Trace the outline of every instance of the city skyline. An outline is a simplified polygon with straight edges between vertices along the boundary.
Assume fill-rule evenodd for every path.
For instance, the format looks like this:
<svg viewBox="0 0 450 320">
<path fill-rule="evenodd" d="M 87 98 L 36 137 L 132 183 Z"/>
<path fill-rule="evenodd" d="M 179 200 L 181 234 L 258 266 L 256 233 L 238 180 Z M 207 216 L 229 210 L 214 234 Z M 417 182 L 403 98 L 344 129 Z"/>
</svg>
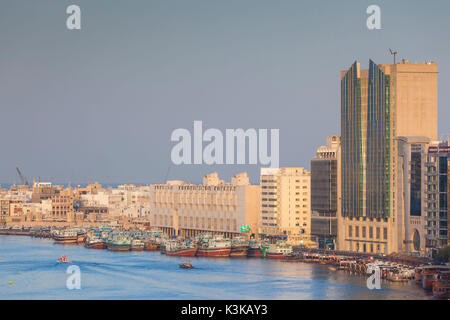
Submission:
<svg viewBox="0 0 450 320">
<path fill-rule="evenodd" d="M 450 84 L 449 1 L 389 0 L 283 0 L 134 0 L 130 1 L 86 0 L 3 0 L 0 6 L 0 146 L 0 300 L 152 300 L 166 317 L 275 317 L 290 306 L 270 300 L 290 301 L 294 311 L 299 300 L 450 300 L 450 122 Z"/>
<path fill-rule="evenodd" d="M 450 55 L 450 47 L 445 39 L 448 22 L 444 13 L 450 6 L 446 1 L 437 1 L 430 4 L 412 2 L 381 3 L 382 29 L 370 31 L 365 26 L 367 2 L 353 1 L 343 5 L 328 1 L 319 8 L 306 1 L 302 3 L 286 2 L 285 6 L 262 2 L 246 4 L 195 1 L 199 6 L 192 5 L 136 2 L 135 6 L 126 10 L 119 4 L 79 2 L 83 17 L 83 28 L 78 32 L 65 29 L 65 4 L 45 0 L 37 4 L 10 0 L 0 14 L 0 34 L 7 44 L 1 55 L 0 93 L 2 97 L 2 116 L 0 120 L 0 132 L 5 150 L 0 169 L 0 184 L 20 183 L 15 170 L 17 165 L 29 179 L 41 177 L 41 181 L 84 183 L 99 181 L 105 184 L 126 183 L 163 183 L 170 167 L 168 178 L 197 183 L 204 174 L 216 171 L 228 181 L 233 174 L 246 171 L 254 185 L 259 182 L 260 165 L 176 166 L 170 162 L 170 133 L 177 128 L 190 128 L 194 120 L 203 120 L 207 128 L 280 128 L 280 167 L 303 167 L 309 170 L 316 149 L 328 135 L 339 135 L 339 72 L 356 60 L 392 63 L 388 48 L 398 50 L 397 59 L 406 58 L 412 62 L 435 61 L 439 64 L 439 88 L 445 88 L 450 82 L 450 63 L 444 59 Z M 438 137 L 450 131 L 450 126 L 446 121 L 450 116 L 448 91 L 440 89 L 439 94 Z M 343 48 L 353 47 L 350 55 Z"/>
</svg>

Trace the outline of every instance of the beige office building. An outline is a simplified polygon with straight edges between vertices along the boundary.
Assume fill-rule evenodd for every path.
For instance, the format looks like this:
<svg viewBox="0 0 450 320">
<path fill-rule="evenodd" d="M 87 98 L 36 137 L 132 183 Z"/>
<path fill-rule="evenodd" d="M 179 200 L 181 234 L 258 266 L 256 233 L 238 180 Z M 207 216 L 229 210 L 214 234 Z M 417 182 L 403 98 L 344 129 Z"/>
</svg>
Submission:
<svg viewBox="0 0 450 320">
<path fill-rule="evenodd" d="M 370 61 L 368 70 L 361 70 L 359 62 L 355 62 L 349 70 L 341 72 L 341 146 L 339 154 L 338 177 L 340 181 L 338 191 L 338 250 L 372 253 L 384 253 L 418 251 L 418 247 L 408 245 L 421 238 L 423 244 L 423 236 L 412 231 L 405 235 L 405 218 L 411 214 L 403 212 L 405 200 L 404 196 L 405 189 L 398 186 L 406 186 L 409 162 L 404 162 L 412 145 L 416 144 L 411 137 L 419 137 L 418 145 L 425 143 L 424 139 L 436 140 L 437 136 L 437 64 L 433 62 L 413 64 L 404 59 L 402 63 L 387 65 L 378 65 Z M 417 229 L 410 225 L 406 230 L 423 230 L 421 221 Z M 418 221 L 423 219 L 412 216 L 409 222 Z M 396 137 L 405 137 L 400 142 Z M 399 150 L 400 143 L 403 149 Z"/>
<path fill-rule="evenodd" d="M 258 230 L 258 223 L 260 215 L 260 186 L 250 185 L 246 172 L 235 175 L 230 183 L 226 183 L 218 177 L 217 172 L 205 176 L 201 185 L 190 184 L 182 181 L 169 181 L 165 184 L 151 185 L 150 216 L 152 226 L 159 227 L 171 235 L 195 236 L 204 232 L 220 233 L 230 238 L 241 233 L 241 226 L 248 227 L 249 231 L 243 233 L 247 235 L 256 234 Z"/>
<path fill-rule="evenodd" d="M 311 177 L 309 172 L 303 168 L 262 168 L 260 177 L 261 193 L 261 224 L 260 233 L 273 236 L 280 235 L 286 235 L 288 242 L 296 244 L 304 243 L 310 240 L 311 234 L 311 216 L 310 187 Z"/>
</svg>

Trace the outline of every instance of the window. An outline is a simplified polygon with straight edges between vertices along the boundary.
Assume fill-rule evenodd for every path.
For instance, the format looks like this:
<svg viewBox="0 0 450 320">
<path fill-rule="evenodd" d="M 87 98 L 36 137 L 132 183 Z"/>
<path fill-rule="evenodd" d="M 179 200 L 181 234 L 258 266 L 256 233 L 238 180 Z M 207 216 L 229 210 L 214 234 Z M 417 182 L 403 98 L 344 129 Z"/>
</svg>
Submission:
<svg viewBox="0 0 450 320">
<path fill-rule="evenodd" d="M 443 157 L 439 157 L 439 173 L 442 174 L 446 175 L 447 173 L 447 157 L 445 156 Z"/>
<path fill-rule="evenodd" d="M 386 240 L 387 240 L 388 236 L 387 235 L 387 228 L 383 228 L 383 239 Z"/>
</svg>

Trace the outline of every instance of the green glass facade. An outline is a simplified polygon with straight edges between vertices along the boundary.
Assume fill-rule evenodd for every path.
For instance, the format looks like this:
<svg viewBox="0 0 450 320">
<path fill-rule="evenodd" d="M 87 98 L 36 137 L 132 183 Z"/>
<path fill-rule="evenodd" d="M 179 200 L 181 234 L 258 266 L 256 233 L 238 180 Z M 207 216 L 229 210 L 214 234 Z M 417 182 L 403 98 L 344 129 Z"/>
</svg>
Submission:
<svg viewBox="0 0 450 320">
<path fill-rule="evenodd" d="M 390 199 L 390 96 L 390 82 L 389 76 L 384 74 L 382 70 L 371 60 L 369 64 L 368 89 L 367 120 L 366 171 L 366 216 L 372 218 L 385 218 L 389 217 Z"/>
<path fill-rule="evenodd" d="M 341 159 L 342 164 L 341 166 L 342 214 L 344 216 L 362 216 L 363 175 L 362 152 L 362 135 L 361 112 L 361 81 L 358 77 L 358 66 L 356 61 L 341 80 L 341 148 L 342 152 Z"/>
<path fill-rule="evenodd" d="M 365 194 L 365 216 L 375 219 L 382 219 L 390 217 L 391 167 L 391 124 L 390 115 L 391 111 L 390 104 L 390 76 L 385 74 L 376 63 L 370 60 L 368 73 L 364 73 L 367 79 L 367 119 L 362 119 L 361 84 L 361 80 L 358 76 L 358 64 L 355 62 L 342 79 L 341 84 L 341 158 L 342 164 L 341 168 L 342 216 L 359 217 L 363 215 L 364 199 Z M 367 122 L 363 132 L 362 120 Z"/>
</svg>

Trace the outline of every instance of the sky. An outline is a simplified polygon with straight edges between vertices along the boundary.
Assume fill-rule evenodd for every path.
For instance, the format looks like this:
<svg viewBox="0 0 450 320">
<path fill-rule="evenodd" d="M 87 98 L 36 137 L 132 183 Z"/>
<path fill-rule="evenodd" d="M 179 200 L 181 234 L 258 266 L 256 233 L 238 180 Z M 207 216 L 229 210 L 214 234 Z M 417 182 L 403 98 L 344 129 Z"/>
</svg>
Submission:
<svg viewBox="0 0 450 320">
<path fill-rule="evenodd" d="M 63 0 L 2 0 L 0 4 L 0 184 L 20 183 L 15 167 L 19 167 L 27 178 L 62 183 L 161 183 L 168 179 L 200 183 L 204 174 L 217 171 L 222 179 L 229 180 L 232 175 L 247 171 L 252 183 L 259 183 L 260 165 L 173 165 L 170 153 L 175 144 L 170 138 L 174 129 L 185 128 L 192 132 L 194 120 L 202 120 L 204 129 L 279 129 L 280 167 L 304 167 L 308 169 L 317 147 L 324 144 L 328 135 L 339 135 L 340 87 L 339 72 L 358 60 L 365 69 L 370 58 L 380 64 L 393 62 L 388 48 L 398 51 L 398 59 L 407 58 L 411 62 L 436 61 L 438 65 L 438 94 L 439 134 L 450 133 L 450 40 L 450 0 L 421 1 L 329 0 L 325 1 L 275 0 Z M 381 30 L 370 30 L 366 27 L 367 7 L 373 3 L 381 7 Z M 73 3 L 81 7 L 81 30 L 68 30 L 66 8 Z"/>
</svg>

